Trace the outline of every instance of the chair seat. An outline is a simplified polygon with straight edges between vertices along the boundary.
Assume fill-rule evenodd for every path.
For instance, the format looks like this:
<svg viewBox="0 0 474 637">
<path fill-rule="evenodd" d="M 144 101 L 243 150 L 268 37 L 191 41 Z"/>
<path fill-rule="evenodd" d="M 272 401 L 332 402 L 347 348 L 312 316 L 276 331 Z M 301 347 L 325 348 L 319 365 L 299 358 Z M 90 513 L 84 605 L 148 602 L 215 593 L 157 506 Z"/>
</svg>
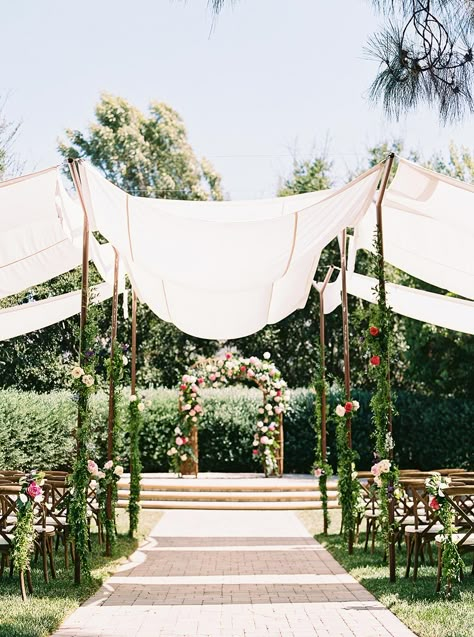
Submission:
<svg viewBox="0 0 474 637">
<path fill-rule="evenodd" d="M 404 516 L 395 516 L 395 520 L 399 522 L 401 525 L 403 527 L 415 525 L 415 517 L 413 516 L 408 516 L 404 518 L 402 517 Z M 427 524 L 425 519 L 419 516 L 418 521 L 419 525 L 427 525 Z"/>
<path fill-rule="evenodd" d="M 47 517 L 46 520 L 46 524 L 52 526 L 56 527 L 59 526 L 67 526 L 67 520 L 65 516 L 58 516 L 55 518 L 51 517 Z"/>
<path fill-rule="evenodd" d="M 364 517 L 372 519 L 377 518 L 380 516 L 380 511 L 378 510 L 374 510 L 376 511 L 367 511 L 364 513 Z"/>
<path fill-rule="evenodd" d="M 34 527 L 35 531 L 40 534 L 44 533 L 48 535 L 54 535 L 56 534 L 56 530 L 54 526 L 49 525 L 45 526 L 41 525 L 34 525 Z"/>
<path fill-rule="evenodd" d="M 406 526 L 404 530 L 406 534 L 418 534 L 435 535 L 443 531 L 443 526 L 440 524 L 435 524 L 427 530 L 428 525 L 425 524 L 417 526 L 419 527 L 417 528 L 413 525 Z"/>
<path fill-rule="evenodd" d="M 474 534 L 471 534 L 463 543 L 460 547 L 465 546 L 474 548 Z M 454 543 L 458 543 L 461 539 L 465 537 L 465 534 L 461 533 L 456 533 L 452 535 Z M 438 545 L 439 544 L 443 544 L 443 543 L 439 537 L 438 535 L 435 539 Z"/>
</svg>

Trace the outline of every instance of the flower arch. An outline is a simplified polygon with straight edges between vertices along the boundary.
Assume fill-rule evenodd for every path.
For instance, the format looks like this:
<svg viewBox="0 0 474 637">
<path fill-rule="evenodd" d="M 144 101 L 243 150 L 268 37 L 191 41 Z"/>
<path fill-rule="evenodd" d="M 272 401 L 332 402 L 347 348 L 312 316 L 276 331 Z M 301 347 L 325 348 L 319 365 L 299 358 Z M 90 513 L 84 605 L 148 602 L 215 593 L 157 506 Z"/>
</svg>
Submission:
<svg viewBox="0 0 474 637">
<path fill-rule="evenodd" d="M 282 475 L 284 453 L 283 416 L 287 408 L 286 384 L 267 351 L 261 359 L 254 356 L 247 358 L 234 356 L 230 351 L 225 356 L 201 360 L 193 367 L 193 373 L 183 375 L 179 387 L 178 408 L 181 422 L 175 429 L 167 452 L 171 466 L 177 474 L 198 474 L 198 431 L 199 421 L 203 414 L 203 409 L 201 392 L 203 388 L 220 388 L 238 382 L 253 382 L 263 393 L 263 404 L 259 409 L 259 419 L 256 424 L 253 441 L 252 454 L 255 460 L 262 463 L 265 475 Z"/>
</svg>

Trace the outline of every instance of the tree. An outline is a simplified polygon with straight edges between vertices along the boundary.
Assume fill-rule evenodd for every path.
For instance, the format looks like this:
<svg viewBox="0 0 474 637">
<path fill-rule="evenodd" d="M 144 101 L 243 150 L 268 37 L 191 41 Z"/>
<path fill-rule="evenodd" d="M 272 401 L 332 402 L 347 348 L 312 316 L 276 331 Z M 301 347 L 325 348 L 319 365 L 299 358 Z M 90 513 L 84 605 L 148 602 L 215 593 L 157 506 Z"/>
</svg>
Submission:
<svg viewBox="0 0 474 637">
<path fill-rule="evenodd" d="M 148 116 L 121 97 L 103 94 L 95 110 L 96 120 L 85 133 L 75 130 L 66 130 L 67 142 L 60 142 L 59 149 L 64 158 L 85 158 L 101 170 L 106 178 L 132 195 L 163 198 L 195 200 L 222 199 L 220 177 L 207 160 L 198 160 L 189 143 L 185 126 L 180 116 L 169 106 L 163 103 L 152 102 Z M 138 378 L 141 383 L 173 386 L 198 355 L 210 356 L 214 353 L 216 344 L 212 341 L 194 338 L 183 333 L 171 324 L 162 321 L 145 306 L 140 305 L 137 323 L 138 359 Z M 123 341 L 129 340 L 128 325 L 120 327 L 119 336 Z M 106 331 L 108 323 L 106 319 L 102 322 Z"/>
<path fill-rule="evenodd" d="M 66 130 L 67 142 L 60 142 L 59 149 L 64 158 L 86 158 L 103 172 L 105 177 L 130 194 L 148 197 L 195 200 L 222 199 L 220 178 L 207 160 L 198 161 L 190 145 L 183 120 L 169 105 L 158 102 L 151 102 L 148 116 L 122 98 L 104 93 L 95 109 L 96 123 L 90 126 L 87 134 L 71 129 Z"/>
<path fill-rule="evenodd" d="M 391 0 L 373 0 L 374 5 L 383 12 L 387 20 L 387 27 L 371 39 L 369 47 L 370 54 L 382 64 L 371 88 L 371 98 L 377 101 L 381 100 L 387 114 L 398 118 L 401 113 L 415 108 L 422 100 L 428 104 L 437 102 L 441 121 L 461 119 L 465 110 L 474 111 L 472 84 L 474 70 L 473 61 L 472 35 L 474 23 L 474 15 L 472 4 L 461 0 L 401 0 L 397 4 Z"/>
<path fill-rule="evenodd" d="M 460 0 L 372 0 L 375 9 L 381 11 L 386 21 L 386 27 L 370 39 L 367 49 L 370 56 L 380 62 L 380 68 L 371 86 L 370 96 L 373 101 L 381 101 L 387 114 L 397 118 L 403 113 L 415 108 L 423 101 L 429 105 L 437 103 L 441 121 L 461 119 L 465 111 L 474 112 L 474 104 L 471 87 L 474 74 L 474 64 L 472 35 L 474 27 L 474 11 L 471 3 Z M 210 5 L 216 14 L 228 3 L 236 0 L 209 0 Z"/>
</svg>

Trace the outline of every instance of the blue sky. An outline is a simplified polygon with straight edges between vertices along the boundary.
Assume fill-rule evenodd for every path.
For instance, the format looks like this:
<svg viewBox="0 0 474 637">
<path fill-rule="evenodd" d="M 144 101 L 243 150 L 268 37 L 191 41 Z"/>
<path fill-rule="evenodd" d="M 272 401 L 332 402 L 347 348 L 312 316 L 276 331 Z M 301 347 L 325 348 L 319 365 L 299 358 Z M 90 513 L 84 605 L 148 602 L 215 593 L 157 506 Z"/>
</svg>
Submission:
<svg viewBox="0 0 474 637">
<path fill-rule="evenodd" d="M 334 161 L 335 176 L 342 181 L 349 170 L 364 160 L 366 147 L 388 138 L 404 138 L 406 145 L 428 155 L 436 150 L 445 151 L 450 140 L 472 147 L 474 128 L 472 117 L 455 126 L 440 127 L 436 113 L 425 108 L 397 123 L 386 121 L 381 109 L 367 102 L 367 91 L 377 65 L 364 57 L 363 46 L 380 23 L 368 0 L 241 0 L 223 12 L 215 23 L 205 0 L 83 0 L 79 3 L 60 0 L 16 0 L 3 5 L 0 32 L 0 95 L 7 95 L 6 114 L 11 119 L 22 121 L 21 135 L 15 149 L 30 171 L 59 162 L 56 141 L 66 127 L 83 129 L 93 118 L 93 110 L 101 90 L 121 95 L 144 110 L 152 99 L 168 102 L 183 116 L 195 151 L 211 160 L 222 176 L 225 191 L 231 198 L 254 198 L 274 195 L 280 179 L 290 172 L 293 152 L 303 159 L 314 149 L 327 148 L 328 157 Z"/>
</svg>

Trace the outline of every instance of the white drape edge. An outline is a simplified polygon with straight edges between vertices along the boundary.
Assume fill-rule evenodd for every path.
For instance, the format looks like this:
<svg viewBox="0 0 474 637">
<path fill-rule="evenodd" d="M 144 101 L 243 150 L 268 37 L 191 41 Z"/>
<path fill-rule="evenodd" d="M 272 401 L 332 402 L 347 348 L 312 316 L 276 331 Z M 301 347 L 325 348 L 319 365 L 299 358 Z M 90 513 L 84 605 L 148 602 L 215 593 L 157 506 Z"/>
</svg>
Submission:
<svg viewBox="0 0 474 637">
<path fill-rule="evenodd" d="M 118 248 L 133 286 L 141 302 L 145 303 L 163 320 L 174 323 L 182 331 L 201 338 L 222 339 L 242 337 L 254 333 L 269 323 L 276 323 L 306 304 L 322 248 L 347 226 L 352 226 L 363 215 L 373 198 L 383 166 L 376 166 L 340 189 L 317 194 L 317 201 L 308 201 L 308 197 L 292 198 L 292 207 L 281 211 L 285 198 L 275 199 L 274 216 L 269 218 L 267 206 L 264 216 L 258 212 L 255 219 L 249 219 L 240 202 L 199 202 L 199 217 L 187 216 L 181 211 L 193 208 L 196 202 L 143 199 L 129 196 L 111 184 L 94 169 L 82 162 L 79 166 L 89 220 L 97 230 Z M 216 221 L 213 207 L 229 210 L 231 219 L 224 214 Z M 260 210 L 260 202 L 243 202 L 249 206 Z M 237 220 L 236 213 L 244 216 Z"/>
<path fill-rule="evenodd" d="M 59 166 L 54 166 L 48 169 L 2 182 L 0 182 L 0 216 L 4 231 L 0 240 L 0 298 L 5 298 L 52 279 L 80 265 L 82 258 L 82 240 L 83 214 L 78 203 L 71 198 L 62 184 Z M 90 256 L 104 281 L 113 284 L 114 254 L 111 245 L 99 245 L 91 233 L 90 238 Z M 120 288 L 124 287 L 124 272 L 121 264 L 120 273 Z"/>
<path fill-rule="evenodd" d="M 35 301 L 0 310 L 0 342 L 44 328 L 71 317 L 79 313 L 81 309 L 81 289 L 72 292 L 44 299 L 39 301 Z M 113 286 L 108 283 L 102 283 L 91 288 L 91 295 L 90 302 L 94 304 L 100 303 L 110 298 L 113 293 Z"/>
<path fill-rule="evenodd" d="M 386 283 L 388 305 L 398 314 L 432 325 L 468 334 L 474 334 L 474 302 L 442 295 L 391 283 Z M 375 278 L 347 271 L 347 291 L 351 295 L 371 303 L 377 303 L 375 287 L 379 284 Z M 324 294 L 325 314 L 329 314 L 341 304 L 341 297 L 342 287 L 340 275 L 335 281 L 327 286 Z M 320 289 L 323 283 L 314 283 Z"/>
</svg>

